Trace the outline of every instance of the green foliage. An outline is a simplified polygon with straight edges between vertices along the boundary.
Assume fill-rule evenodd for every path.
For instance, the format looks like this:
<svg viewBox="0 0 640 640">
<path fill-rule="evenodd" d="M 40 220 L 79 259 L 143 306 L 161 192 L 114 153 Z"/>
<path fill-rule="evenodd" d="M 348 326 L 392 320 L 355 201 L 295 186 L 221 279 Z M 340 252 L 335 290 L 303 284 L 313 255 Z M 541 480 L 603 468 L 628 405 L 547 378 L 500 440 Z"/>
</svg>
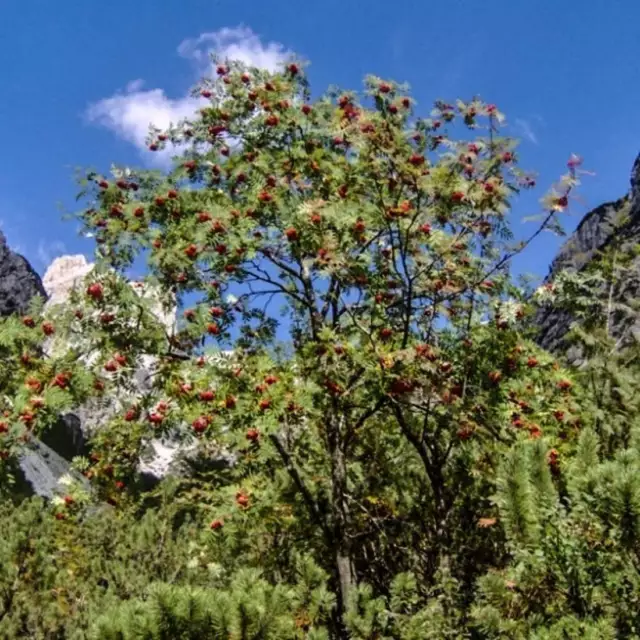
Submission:
<svg viewBox="0 0 640 640">
<path fill-rule="evenodd" d="M 171 640 L 175 639 L 224 640 L 231 638 L 239 640 L 292 640 L 303 637 L 318 640 L 327 639 L 326 630 L 315 625 L 322 618 L 320 610 L 313 617 L 308 609 L 300 609 L 300 603 L 308 594 L 308 585 L 297 585 L 295 589 L 283 585 L 271 586 L 254 570 L 242 570 L 236 574 L 227 589 L 196 589 L 159 584 L 150 586 L 145 601 L 126 604 L 100 618 L 96 623 L 93 637 L 97 640 Z M 312 598 L 322 597 L 312 592 Z"/>
<path fill-rule="evenodd" d="M 149 136 L 152 151 L 178 144 L 174 166 L 167 174 L 112 167 L 111 177 L 89 172 L 83 177 L 82 231 L 97 237 L 97 265 L 63 308 L 34 308 L 29 316 L 1 321 L 0 354 L 8 364 L 0 373 L 0 462 L 8 479 L 25 444 L 51 427 L 61 411 L 83 404 L 105 410 L 87 458 L 74 461 L 90 488 L 71 483 L 49 506 L 35 500 L 1 506 L 5 535 L 0 545 L 0 632 L 4 637 L 134 639 L 172 638 L 417 640 L 425 638 L 639 638 L 640 552 L 640 403 L 636 350 L 627 321 L 631 313 L 616 293 L 632 264 L 616 246 L 584 273 L 566 273 L 539 291 L 538 299 L 554 302 L 574 318 L 570 337 L 581 354 L 580 366 L 562 363 L 528 339 L 527 319 L 535 310 L 509 276 L 510 262 L 543 230 L 561 233 L 561 215 L 580 179 L 576 161 L 543 199 L 545 212 L 529 239 L 514 246 L 508 223 L 511 197 L 535 182 L 518 168 L 515 142 L 499 135 L 503 114 L 479 100 L 436 105 L 428 118 L 415 117 L 406 87 L 369 76 L 362 96 L 334 89 L 313 102 L 303 70 L 295 61 L 276 74 L 221 61 L 216 78 L 195 89 L 208 103 L 191 119 Z M 147 491 L 139 478 L 138 461 L 152 439 L 169 438 L 192 448 L 188 472 Z M 147 267 L 140 287 L 127 282 L 132 265 Z M 143 362 L 150 376 L 143 386 L 135 377 Z M 175 306 L 181 312 L 176 322 L 162 322 Z"/>
</svg>

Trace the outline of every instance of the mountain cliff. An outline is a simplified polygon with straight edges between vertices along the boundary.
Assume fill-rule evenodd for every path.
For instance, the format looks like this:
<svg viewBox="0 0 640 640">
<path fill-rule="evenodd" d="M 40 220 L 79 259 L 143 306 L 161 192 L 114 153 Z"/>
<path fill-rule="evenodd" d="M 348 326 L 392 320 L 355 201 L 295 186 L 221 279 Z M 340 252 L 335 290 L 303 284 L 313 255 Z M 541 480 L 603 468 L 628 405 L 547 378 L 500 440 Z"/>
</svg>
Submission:
<svg viewBox="0 0 640 640">
<path fill-rule="evenodd" d="M 9 315 L 14 312 L 23 313 L 27 308 L 31 300 L 35 295 L 39 295 L 46 299 L 47 295 L 41 279 L 25 258 L 10 249 L 4 235 L 0 230 L 0 317 Z"/>
<path fill-rule="evenodd" d="M 615 240 L 620 243 L 621 249 L 629 249 L 640 243 L 640 154 L 634 163 L 631 173 L 629 192 L 617 200 L 600 205 L 585 215 L 575 230 L 560 249 L 550 267 L 546 282 L 551 282 L 560 272 L 568 270 L 579 272 L 586 268 L 596 257 L 603 250 Z M 536 321 L 539 330 L 538 337 L 539 344 L 550 351 L 562 351 L 564 347 L 563 338 L 569 329 L 572 319 L 569 314 L 549 306 L 537 314 Z M 631 276 L 616 289 L 616 297 L 621 301 L 640 298 L 640 258 L 635 258 Z"/>
</svg>

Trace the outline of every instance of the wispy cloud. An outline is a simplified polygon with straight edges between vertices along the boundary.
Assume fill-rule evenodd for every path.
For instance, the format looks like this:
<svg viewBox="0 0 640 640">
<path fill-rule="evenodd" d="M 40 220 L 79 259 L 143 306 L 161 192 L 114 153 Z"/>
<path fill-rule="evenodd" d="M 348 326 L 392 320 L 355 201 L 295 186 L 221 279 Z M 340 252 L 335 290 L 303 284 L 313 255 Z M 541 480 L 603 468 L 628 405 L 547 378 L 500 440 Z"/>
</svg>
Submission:
<svg viewBox="0 0 640 640">
<path fill-rule="evenodd" d="M 126 93 L 134 93 L 140 91 L 144 84 L 144 80 L 140 79 L 136 79 L 131 81 L 127 83 L 126 88 Z"/>
<path fill-rule="evenodd" d="M 530 142 L 536 145 L 539 143 L 538 138 L 532 126 L 530 121 L 525 119 L 519 118 L 515 118 L 515 128 L 518 134 Z"/>
<path fill-rule="evenodd" d="M 67 252 L 65 244 L 60 241 L 54 241 L 50 242 L 42 239 L 39 242 L 36 255 L 39 262 L 43 268 L 48 267 L 55 257 L 63 255 Z"/>
<path fill-rule="evenodd" d="M 144 80 L 138 79 L 129 82 L 125 90 L 91 104 L 86 111 L 86 116 L 89 121 L 110 130 L 118 136 L 136 146 L 150 162 L 164 164 L 168 161 L 167 155 L 148 152 L 145 142 L 151 125 L 161 128 L 165 128 L 193 115 L 204 100 L 187 95 L 175 98 L 169 97 L 162 88 L 143 90 Z M 194 62 L 199 74 L 208 73 L 212 53 L 221 59 L 237 59 L 248 65 L 274 71 L 293 55 L 282 44 L 275 42 L 264 43 L 249 27 L 240 26 L 235 28 L 224 28 L 214 32 L 203 33 L 196 38 L 184 40 L 177 49 L 179 55 Z"/>
</svg>

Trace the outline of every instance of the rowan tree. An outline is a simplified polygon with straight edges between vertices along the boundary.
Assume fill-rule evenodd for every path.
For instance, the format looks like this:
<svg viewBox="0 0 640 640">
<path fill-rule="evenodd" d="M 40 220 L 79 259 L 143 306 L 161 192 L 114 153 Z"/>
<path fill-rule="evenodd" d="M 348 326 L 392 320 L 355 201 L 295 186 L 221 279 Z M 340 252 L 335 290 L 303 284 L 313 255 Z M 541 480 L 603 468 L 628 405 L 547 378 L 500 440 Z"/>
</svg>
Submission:
<svg viewBox="0 0 640 640">
<path fill-rule="evenodd" d="M 115 410 L 93 435 L 91 458 L 76 463 L 92 485 L 55 509 L 62 526 L 77 526 L 87 504 L 98 498 L 124 510 L 142 498 L 137 477 L 139 456 L 152 438 L 169 437 L 197 447 L 200 461 L 182 481 L 176 500 L 209 527 L 209 552 L 223 568 L 232 593 L 234 572 L 258 567 L 266 583 L 258 598 L 279 597 L 275 584 L 297 584 L 296 564 L 302 552 L 326 575 L 326 609 L 299 608 L 295 621 L 275 620 L 282 637 L 298 637 L 375 638 L 447 637 L 468 628 L 478 578 L 509 563 L 517 536 L 527 536 L 534 517 L 518 498 L 527 482 L 504 474 L 526 443 L 535 448 L 537 481 L 562 492 L 556 471 L 571 452 L 579 430 L 581 384 L 523 335 L 520 325 L 529 311 L 522 292 L 510 280 L 510 260 L 544 230 L 557 230 L 578 178 L 577 161 L 543 200 L 546 212 L 528 240 L 514 244 L 507 220 L 515 195 L 536 185 L 533 177 L 517 168 L 516 142 L 501 135 L 502 113 L 479 99 L 437 104 L 428 117 L 418 118 L 406 86 L 374 77 L 366 78 L 364 94 L 335 90 L 313 100 L 301 63 L 293 61 L 275 75 L 225 60 L 195 91 L 203 104 L 194 118 L 149 134 L 149 149 L 159 154 L 176 153 L 167 172 L 113 168 L 111 176 L 89 171 L 82 181 L 86 206 L 78 215 L 85 233 L 96 237 L 97 265 L 64 308 L 51 310 L 45 320 L 10 319 L 2 343 L 11 362 L 7 375 L 5 451 L 16 450 L 22 437 L 45 428 L 61 409 L 104 398 Z M 159 321 L 147 291 L 168 311 L 177 306 L 180 316 L 172 329 Z M 144 389 L 134 382 L 134 373 L 143 362 L 152 372 Z M 133 267 L 146 273 L 138 290 L 126 282 Z M 154 613 L 144 608 L 137 613 L 152 625 Z M 57 339 L 57 347 L 41 352 L 39 344 Z M 176 596 L 176 603 L 192 602 L 187 590 Z M 162 585 L 153 598 L 166 598 Z M 493 628 L 477 613 L 478 624 Z"/>
</svg>

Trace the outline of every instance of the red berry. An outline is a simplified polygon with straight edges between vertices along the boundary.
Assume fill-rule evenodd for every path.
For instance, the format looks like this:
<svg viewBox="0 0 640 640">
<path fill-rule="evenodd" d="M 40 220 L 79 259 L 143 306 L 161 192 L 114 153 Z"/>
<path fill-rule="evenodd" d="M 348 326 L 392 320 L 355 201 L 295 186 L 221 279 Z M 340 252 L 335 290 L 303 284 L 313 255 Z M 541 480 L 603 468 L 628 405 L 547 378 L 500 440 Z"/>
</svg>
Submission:
<svg viewBox="0 0 640 640">
<path fill-rule="evenodd" d="M 151 143 L 148 148 L 149 148 L 150 151 L 157 151 L 159 147 L 158 146 L 156 143 Z"/>
<path fill-rule="evenodd" d="M 224 310 L 220 307 L 214 306 L 209 309 L 209 313 L 214 317 L 219 317 L 223 316 L 224 312 Z"/>
<path fill-rule="evenodd" d="M 87 294 L 94 299 L 98 300 L 102 299 L 103 295 L 103 288 L 101 284 L 97 283 L 92 283 L 87 289 Z"/>
<path fill-rule="evenodd" d="M 207 326 L 207 332 L 211 335 L 217 335 L 220 333 L 220 329 L 218 325 L 215 323 L 209 323 Z"/>
<path fill-rule="evenodd" d="M 412 154 L 414 155 L 410 156 L 409 161 L 412 165 L 417 166 L 424 164 L 425 160 L 424 156 L 417 154 Z"/>
<path fill-rule="evenodd" d="M 246 434 L 246 438 L 251 441 L 256 443 L 259 439 L 260 434 L 258 430 L 254 428 L 251 428 L 247 430 Z"/>
<path fill-rule="evenodd" d="M 508 163 L 512 161 L 513 160 L 513 156 L 511 152 L 505 152 L 502 157 L 502 160 L 504 163 Z"/>
<path fill-rule="evenodd" d="M 460 202 L 464 199 L 465 195 L 463 192 L 458 191 L 451 193 L 451 197 L 452 201 L 456 202 Z"/>
<path fill-rule="evenodd" d="M 496 384 L 501 380 L 502 376 L 501 372 L 497 371 L 493 371 L 488 374 L 489 379 L 492 383 Z"/>
<path fill-rule="evenodd" d="M 555 201 L 558 206 L 563 208 L 567 207 L 568 203 L 568 200 L 567 196 L 562 196 L 558 198 L 557 197 Z"/>
<path fill-rule="evenodd" d="M 24 326 L 29 327 L 27 328 L 32 328 L 35 326 L 35 322 L 33 318 L 30 316 L 24 316 L 22 320 Z"/>
<path fill-rule="evenodd" d="M 236 407 L 236 399 L 235 397 L 230 395 L 225 400 L 225 405 L 227 409 L 232 409 Z"/>
<path fill-rule="evenodd" d="M 248 496 L 242 492 L 238 492 L 236 495 L 236 502 L 240 507 L 244 508 L 248 506 L 249 502 Z"/>
<path fill-rule="evenodd" d="M 204 390 L 199 393 L 199 399 L 202 401 L 209 402 L 215 399 L 216 394 L 213 390 L 207 389 L 208 390 Z"/>
<path fill-rule="evenodd" d="M 131 408 L 126 411 L 124 418 L 127 421 L 133 421 L 135 420 L 137 416 L 137 412 L 135 409 Z"/>
<path fill-rule="evenodd" d="M 473 429 L 466 425 L 461 427 L 457 430 L 457 435 L 459 439 L 463 441 L 467 440 L 472 437 L 473 433 Z"/>
<path fill-rule="evenodd" d="M 210 524 L 210 526 L 211 530 L 216 531 L 222 529 L 224 525 L 223 521 L 219 519 L 214 519 Z"/>
<path fill-rule="evenodd" d="M 271 405 L 271 400 L 267 398 L 264 398 L 259 401 L 259 408 L 262 412 L 263 411 L 267 410 Z"/>
<path fill-rule="evenodd" d="M 30 389 L 33 391 L 37 392 L 41 389 L 41 385 L 40 381 L 35 378 L 30 377 L 26 379 L 25 385 Z"/>
<path fill-rule="evenodd" d="M 98 182 L 98 186 L 102 189 L 106 189 L 109 187 L 109 183 L 105 180 L 103 179 Z"/>
<path fill-rule="evenodd" d="M 164 421 L 164 416 L 158 413 L 154 412 L 152 412 L 149 416 L 149 421 L 153 424 L 160 424 Z"/>
<path fill-rule="evenodd" d="M 168 191 L 167 196 L 167 197 L 171 199 L 175 199 L 178 197 L 178 193 L 176 190 L 172 189 Z"/>
<path fill-rule="evenodd" d="M 121 354 L 117 353 L 116 355 L 115 353 L 114 359 L 120 366 L 124 366 L 127 364 L 127 360 L 125 356 Z"/>
<path fill-rule="evenodd" d="M 222 133 L 226 130 L 226 126 L 221 124 L 219 125 L 214 125 L 210 126 L 208 130 L 211 135 L 215 137 Z M 211 169 L 217 175 L 219 172 L 216 171 L 215 167 Z"/>
<path fill-rule="evenodd" d="M 304 104 L 301 108 L 302 112 L 306 115 L 308 115 L 312 112 L 312 108 L 310 105 L 306 104 Z"/>
<path fill-rule="evenodd" d="M 271 114 L 266 118 L 265 122 L 267 126 L 273 127 L 278 125 L 279 123 L 279 118 L 276 114 Z"/>
<path fill-rule="evenodd" d="M 559 389 L 564 391 L 568 390 L 573 386 L 571 381 L 565 379 L 558 381 L 557 385 Z"/>
<path fill-rule="evenodd" d="M 212 94 L 209 90 L 206 89 L 204 89 L 200 91 L 200 95 L 204 98 L 209 98 L 213 95 Z"/>
<path fill-rule="evenodd" d="M 429 235 L 431 231 L 431 228 L 429 224 L 425 223 L 419 227 L 420 232 L 424 233 L 425 235 Z"/>
<path fill-rule="evenodd" d="M 216 68 L 216 73 L 221 76 L 226 74 L 228 71 L 227 67 L 224 65 L 218 65 Z"/>
<path fill-rule="evenodd" d="M 269 202 L 273 199 L 272 195 L 268 192 L 267 191 L 263 191 L 258 195 L 258 199 L 262 202 Z"/>
<path fill-rule="evenodd" d="M 241 76 L 241 81 L 246 84 L 250 82 L 251 79 L 248 73 L 243 73 Z"/>
<path fill-rule="evenodd" d="M 53 324 L 49 322 L 44 322 L 42 325 L 42 329 L 45 334 L 45 335 L 49 336 L 56 332 Z"/>
<path fill-rule="evenodd" d="M 164 197 L 158 196 L 154 198 L 154 201 L 155 205 L 159 207 L 164 206 L 165 202 L 166 202 Z"/>
<path fill-rule="evenodd" d="M 384 340 L 388 339 L 393 335 L 393 331 L 390 327 L 385 327 L 380 330 L 380 337 Z"/>
<path fill-rule="evenodd" d="M 389 93 L 391 90 L 391 86 L 386 83 L 380 83 L 378 87 L 379 91 L 384 94 Z"/>
<path fill-rule="evenodd" d="M 118 366 L 116 362 L 112 360 L 110 360 L 105 363 L 104 368 L 106 371 L 110 372 L 114 372 L 117 370 Z"/>
<path fill-rule="evenodd" d="M 56 386 L 62 389 L 64 389 L 68 386 L 71 375 L 70 373 L 58 373 L 54 378 L 53 383 L 52 381 L 52 386 Z"/>
<path fill-rule="evenodd" d="M 208 425 L 208 420 L 203 416 L 196 418 L 192 423 L 192 427 L 196 433 L 203 433 L 206 429 Z"/>
<path fill-rule="evenodd" d="M 194 258 L 198 255 L 198 247 L 194 244 L 190 244 L 184 251 L 187 256 L 188 257 L 193 259 Z"/>
<path fill-rule="evenodd" d="M 530 357 L 527 361 L 527 365 L 529 368 L 533 368 L 537 367 L 538 363 L 538 360 L 534 357 Z"/>
<path fill-rule="evenodd" d="M 285 234 L 287 238 L 290 242 L 293 242 L 297 240 L 299 236 L 298 237 L 298 232 L 294 227 L 290 227 L 285 230 Z"/>
<path fill-rule="evenodd" d="M 279 381 L 278 377 L 272 374 L 271 374 L 267 376 L 266 376 L 264 381 L 267 385 L 271 385 L 275 384 Z"/>
</svg>

